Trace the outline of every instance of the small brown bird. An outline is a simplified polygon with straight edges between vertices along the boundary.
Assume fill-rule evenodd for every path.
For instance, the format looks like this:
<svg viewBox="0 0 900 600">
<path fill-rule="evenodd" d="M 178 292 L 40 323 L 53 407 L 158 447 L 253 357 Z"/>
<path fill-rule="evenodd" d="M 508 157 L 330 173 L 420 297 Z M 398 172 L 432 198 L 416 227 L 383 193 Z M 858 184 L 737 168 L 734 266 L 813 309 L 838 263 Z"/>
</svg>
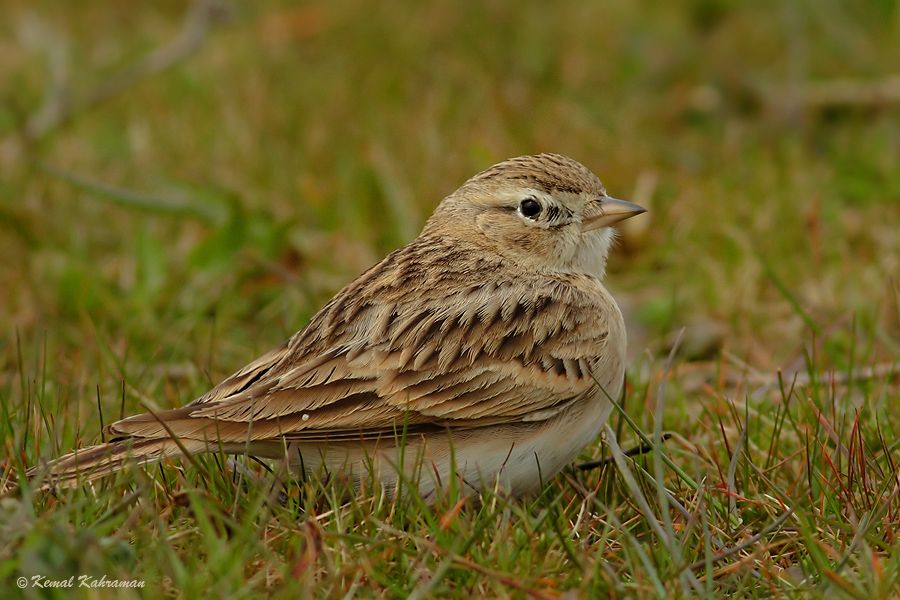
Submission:
<svg viewBox="0 0 900 600">
<path fill-rule="evenodd" d="M 131 463 L 144 464 L 189 453 L 224 451 L 285 460 L 298 471 L 342 471 L 358 486 L 377 476 L 390 494 L 396 488 L 399 472 L 417 483 L 421 496 L 429 498 L 455 478 L 470 492 L 499 486 L 515 496 L 535 491 L 598 435 L 612 408 L 607 398 L 619 395 L 625 371 L 626 334 L 621 312 L 602 283 L 615 223 L 644 212 L 640 206 L 609 197 L 598 178 L 578 162 L 555 153 L 509 159 L 474 176 L 441 202 L 415 241 L 395 251 L 343 289 L 287 342 L 233 374 L 200 398 L 181 408 L 136 415 L 109 425 L 110 442 L 79 450 L 29 471 L 45 488 L 93 480 Z"/>
</svg>

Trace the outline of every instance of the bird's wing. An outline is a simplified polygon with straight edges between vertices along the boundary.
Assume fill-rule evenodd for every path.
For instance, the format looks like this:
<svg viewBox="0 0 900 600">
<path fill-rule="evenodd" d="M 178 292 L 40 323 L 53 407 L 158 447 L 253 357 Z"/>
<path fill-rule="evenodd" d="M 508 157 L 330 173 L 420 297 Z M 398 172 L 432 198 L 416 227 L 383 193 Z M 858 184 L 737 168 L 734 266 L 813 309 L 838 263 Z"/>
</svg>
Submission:
<svg viewBox="0 0 900 600">
<path fill-rule="evenodd" d="M 111 427 L 113 434 L 152 437 L 173 433 L 181 438 L 241 441 L 282 437 L 299 440 L 365 438 L 387 434 L 400 428 L 467 428 L 514 421 L 539 421 L 549 418 L 596 385 L 591 375 L 615 341 L 608 338 L 623 335 L 618 310 L 596 279 L 574 282 L 547 279 L 540 286 L 511 280 L 479 285 L 477 275 L 412 282 L 390 258 L 343 290 L 311 320 L 308 326 L 284 345 L 229 377 L 200 399 L 182 409 L 124 419 Z M 598 306 L 598 299 L 608 299 L 612 310 Z"/>
</svg>

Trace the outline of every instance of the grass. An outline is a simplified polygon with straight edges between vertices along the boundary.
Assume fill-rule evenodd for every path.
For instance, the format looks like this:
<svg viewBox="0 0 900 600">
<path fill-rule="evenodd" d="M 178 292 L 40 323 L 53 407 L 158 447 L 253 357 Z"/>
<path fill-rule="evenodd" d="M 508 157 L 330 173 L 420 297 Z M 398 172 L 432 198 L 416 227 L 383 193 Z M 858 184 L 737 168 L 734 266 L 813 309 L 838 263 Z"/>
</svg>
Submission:
<svg viewBox="0 0 900 600">
<path fill-rule="evenodd" d="M 896 597 L 900 576 L 900 284 L 900 114 L 890 101 L 809 106 L 791 96 L 796 86 L 842 80 L 859 89 L 889 76 L 900 61 L 900 9 L 896 3 L 684 1 L 672 2 L 555 3 L 552 9 L 521 3 L 397 3 L 377 8 L 352 0 L 316 5 L 269 2 L 235 5 L 195 50 L 37 137 L 21 139 L 29 118 L 54 86 L 81 99 L 177 35 L 186 7 L 176 2 L 131 5 L 90 0 L 79 4 L 6 2 L 0 22 L 0 290 L 0 469 L 14 479 L 26 465 L 99 440 L 100 425 L 152 402 L 161 407 L 179 406 L 300 327 L 340 286 L 416 233 L 437 201 L 475 171 L 508 156 L 546 150 L 571 154 L 599 172 L 612 194 L 649 205 L 644 228 L 625 229 L 608 282 L 625 310 L 631 339 L 629 385 L 605 437 L 584 451 L 584 459 L 607 458 L 595 471 L 568 470 L 551 480 L 539 496 L 516 501 L 489 494 L 477 502 L 458 502 L 452 495 L 433 507 L 387 500 L 376 488 L 346 501 L 339 481 L 294 481 L 283 487 L 260 464 L 214 456 L 121 474 L 95 487 L 0 499 L 0 597 L 71 597 L 72 590 L 19 590 L 18 576 L 58 579 L 81 575 L 145 581 L 144 589 L 98 592 L 124 596 L 387 596 L 590 597 Z M 655 451 L 631 458 L 621 452 L 645 440 Z M 668 354 L 683 327 L 678 353 Z"/>
</svg>

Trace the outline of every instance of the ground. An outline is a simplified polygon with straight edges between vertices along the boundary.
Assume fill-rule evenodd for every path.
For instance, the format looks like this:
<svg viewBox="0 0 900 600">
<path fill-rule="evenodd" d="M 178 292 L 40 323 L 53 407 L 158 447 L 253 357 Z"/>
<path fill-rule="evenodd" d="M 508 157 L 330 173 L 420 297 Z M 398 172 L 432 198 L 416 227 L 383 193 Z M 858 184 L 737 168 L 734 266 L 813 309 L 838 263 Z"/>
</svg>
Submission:
<svg viewBox="0 0 900 600">
<path fill-rule="evenodd" d="M 72 591 L 35 590 L 32 577 L 140 580 L 145 587 L 114 594 L 237 597 L 274 596 L 637 597 L 681 596 L 886 598 L 896 595 L 900 568 L 900 282 L 900 44 L 900 4 L 887 0 L 866 3 L 711 0 L 524 3 L 397 2 L 381 6 L 350 0 L 322 4 L 183 2 L 135 3 L 7 0 L 0 9 L 0 290 L 0 478 L 17 480 L 26 466 L 99 440 L 102 423 L 150 406 L 180 406 L 300 327 L 335 291 L 392 249 L 412 239 L 437 202 L 473 173 L 505 157 L 546 150 L 572 155 L 598 173 L 612 195 L 644 203 L 651 212 L 628 223 L 610 263 L 608 283 L 626 313 L 631 340 L 627 391 L 611 422 L 617 437 L 599 435 L 582 459 L 611 459 L 593 471 L 568 470 L 548 482 L 541 496 L 514 501 L 493 494 L 469 503 L 449 497 L 433 507 L 387 500 L 376 488 L 346 501 L 340 481 L 281 483 L 258 463 L 216 456 L 121 474 L 99 485 L 53 494 L 26 492 L 0 500 L 0 597 L 72 596 Z M 642 433 L 655 452 L 628 458 L 619 451 L 640 445 Z"/>
</svg>

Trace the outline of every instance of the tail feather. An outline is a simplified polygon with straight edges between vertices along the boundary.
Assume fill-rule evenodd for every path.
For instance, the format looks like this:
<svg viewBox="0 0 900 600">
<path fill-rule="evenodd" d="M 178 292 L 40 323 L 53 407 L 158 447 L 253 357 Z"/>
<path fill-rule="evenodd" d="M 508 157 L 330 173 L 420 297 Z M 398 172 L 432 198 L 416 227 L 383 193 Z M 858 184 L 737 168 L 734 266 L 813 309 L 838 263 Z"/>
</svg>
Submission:
<svg viewBox="0 0 900 600">
<path fill-rule="evenodd" d="M 43 465 L 31 468 L 25 473 L 30 481 L 39 481 L 40 489 L 64 488 L 96 480 L 121 469 L 128 464 L 145 465 L 169 458 L 184 456 L 185 452 L 192 454 L 207 450 L 207 443 L 194 440 L 180 440 L 176 442 L 170 438 L 154 439 L 129 438 L 84 448 L 64 455 Z"/>
</svg>

